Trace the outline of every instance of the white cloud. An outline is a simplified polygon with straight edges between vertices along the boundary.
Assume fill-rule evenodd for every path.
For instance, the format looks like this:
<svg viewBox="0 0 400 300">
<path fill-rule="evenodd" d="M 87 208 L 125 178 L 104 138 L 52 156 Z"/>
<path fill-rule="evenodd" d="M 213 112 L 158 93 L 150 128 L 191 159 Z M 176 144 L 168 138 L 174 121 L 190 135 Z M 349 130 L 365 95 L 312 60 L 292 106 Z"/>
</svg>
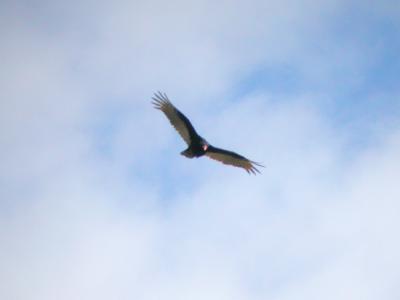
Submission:
<svg viewBox="0 0 400 300">
<path fill-rule="evenodd" d="M 368 48 L 360 54 L 359 44 L 351 42 L 328 53 L 311 46 L 329 31 L 328 26 L 343 9 L 343 2 L 286 1 L 221 3 L 176 1 L 167 4 L 156 2 L 81 3 L 57 5 L 43 2 L 35 8 L 22 5 L 6 6 L 8 26 L 1 29 L 5 37 L 0 52 L 4 62 L 1 71 L 1 137 L 0 264 L 0 299 L 266 299 L 330 299 L 397 299 L 396 280 L 399 276 L 399 243 L 396 230 L 399 226 L 396 179 L 400 166 L 399 128 L 395 123 L 391 129 L 382 130 L 374 145 L 359 150 L 357 160 L 350 160 L 346 153 L 349 136 L 337 133 L 320 109 L 320 100 L 328 96 L 310 84 L 338 78 L 343 73 L 363 75 L 375 53 Z M 212 144 L 236 150 L 267 165 L 261 176 L 247 176 L 243 171 L 227 167 L 206 159 L 186 160 L 177 154 L 184 146 L 162 115 L 151 107 L 149 96 L 157 88 L 165 90 Z M 295 97 L 259 91 L 242 97 L 228 91 L 242 76 L 271 63 L 295 65 L 308 85 Z M 325 36 L 324 49 L 335 43 L 337 37 Z"/>
</svg>

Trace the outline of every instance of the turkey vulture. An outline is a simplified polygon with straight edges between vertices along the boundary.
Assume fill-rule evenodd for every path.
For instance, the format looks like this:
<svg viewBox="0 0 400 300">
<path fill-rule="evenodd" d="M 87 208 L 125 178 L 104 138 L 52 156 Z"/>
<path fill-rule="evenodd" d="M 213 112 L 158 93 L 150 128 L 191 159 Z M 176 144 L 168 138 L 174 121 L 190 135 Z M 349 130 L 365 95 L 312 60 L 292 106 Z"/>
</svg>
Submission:
<svg viewBox="0 0 400 300">
<path fill-rule="evenodd" d="M 243 168 L 250 174 L 251 173 L 256 174 L 256 172 L 261 173 L 255 166 L 264 167 L 260 164 L 250 160 L 234 152 L 217 148 L 211 145 L 203 138 L 199 135 L 197 133 L 187 117 L 178 110 L 169 100 L 165 93 L 158 92 L 154 94 L 153 101 L 154 108 L 161 110 L 166 115 L 170 122 L 189 147 L 180 153 L 188 158 L 199 157 L 205 155 L 212 159 L 219 161 L 225 164 Z"/>
</svg>

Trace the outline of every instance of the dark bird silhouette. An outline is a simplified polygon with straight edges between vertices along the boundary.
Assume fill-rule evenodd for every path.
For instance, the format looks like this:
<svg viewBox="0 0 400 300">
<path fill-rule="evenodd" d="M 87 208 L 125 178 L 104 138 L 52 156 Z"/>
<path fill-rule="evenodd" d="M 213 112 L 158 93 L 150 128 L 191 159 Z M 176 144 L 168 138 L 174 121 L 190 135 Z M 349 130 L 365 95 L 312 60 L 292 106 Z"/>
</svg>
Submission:
<svg viewBox="0 0 400 300">
<path fill-rule="evenodd" d="M 249 173 L 257 174 L 256 172 L 261 173 L 255 166 L 264 167 L 260 164 L 250 160 L 234 152 L 218 148 L 211 145 L 197 133 L 193 126 L 187 117 L 176 108 L 169 100 L 165 93 L 158 92 L 154 94 L 153 100 L 154 107 L 162 111 L 166 115 L 170 122 L 189 147 L 180 153 L 189 158 L 200 157 L 205 155 L 212 159 L 219 161 L 225 164 L 243 168 Z"/>
</svg>

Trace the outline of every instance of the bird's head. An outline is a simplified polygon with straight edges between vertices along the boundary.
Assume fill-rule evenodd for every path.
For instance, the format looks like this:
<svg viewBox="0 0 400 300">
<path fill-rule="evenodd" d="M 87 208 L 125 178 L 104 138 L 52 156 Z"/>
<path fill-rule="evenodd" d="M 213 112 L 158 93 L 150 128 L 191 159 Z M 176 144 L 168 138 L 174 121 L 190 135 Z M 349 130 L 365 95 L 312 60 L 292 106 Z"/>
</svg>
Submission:
<svg viewBox="0 0 400 300">
<path fill-rule="evenodd" d="M 202 139 L 201 144 L 201 146 L 204 152 L 205 152 L 207 151 L 209 147 L 209 143 L 204 139 Z"/>
</svg>

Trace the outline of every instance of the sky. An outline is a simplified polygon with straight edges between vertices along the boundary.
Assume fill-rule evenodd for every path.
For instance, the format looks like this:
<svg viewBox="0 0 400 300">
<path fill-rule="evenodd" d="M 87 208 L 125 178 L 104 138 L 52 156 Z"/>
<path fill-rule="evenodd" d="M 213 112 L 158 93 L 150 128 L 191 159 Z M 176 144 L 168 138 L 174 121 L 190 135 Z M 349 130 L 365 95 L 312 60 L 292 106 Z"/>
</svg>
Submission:
<svg viewBox="0 0 400 300">
<path fill-rule="evenodd" d="M 0 298 L 13 300 L 80 299 L 166 299 L 270 300 L 308 299 L 400 299 L 398 280 L 400 276 L 399 200 L 398 177 L 400 173 L 400 35 L 400 6 L 397 1 L 318 0 L 182 1 L 8 1 L 0 2 L 1 62 L 0 79 Z M 179 154 L 186 146 L 164 116 L 150 105 L 151 97 L 158 90 L 165 92 L 176 106 L 189 117 L 199 133 L 213 145 L 235 151 L 266 166 L 260 175 L 251 176 L 241 169 L 226 166 L 205 158 L 187 159 Z"/>
</svg>

